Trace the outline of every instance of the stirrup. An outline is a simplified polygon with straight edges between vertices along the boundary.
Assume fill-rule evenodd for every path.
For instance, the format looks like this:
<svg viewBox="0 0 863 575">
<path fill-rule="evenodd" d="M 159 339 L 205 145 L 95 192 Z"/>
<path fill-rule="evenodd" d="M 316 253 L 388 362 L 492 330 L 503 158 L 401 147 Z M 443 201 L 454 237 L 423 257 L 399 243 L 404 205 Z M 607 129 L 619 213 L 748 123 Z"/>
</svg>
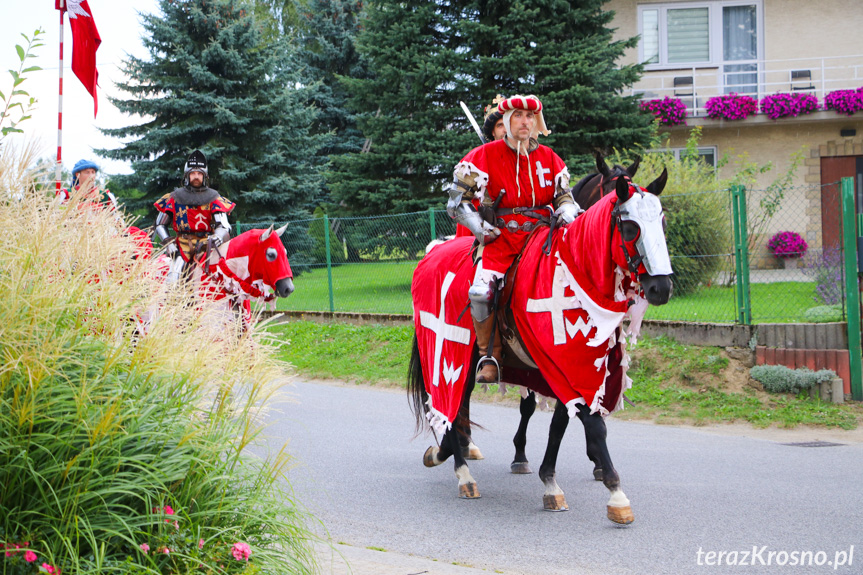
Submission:
<svg viewBox="0 0 863 575">
<path fill-rule="evenodd" d="M 494 385 L 492 384 L 500 385 L 501 369 L 499 363 L 495 357 L 486 355 L 482 357 L 478 360 L 477 367 L 475 371 L 475 382 L 484 363 L 493 362 L 497 370 L 497 377 L 495 382 L 481 382 L 485 385 Z"/>
</svg>

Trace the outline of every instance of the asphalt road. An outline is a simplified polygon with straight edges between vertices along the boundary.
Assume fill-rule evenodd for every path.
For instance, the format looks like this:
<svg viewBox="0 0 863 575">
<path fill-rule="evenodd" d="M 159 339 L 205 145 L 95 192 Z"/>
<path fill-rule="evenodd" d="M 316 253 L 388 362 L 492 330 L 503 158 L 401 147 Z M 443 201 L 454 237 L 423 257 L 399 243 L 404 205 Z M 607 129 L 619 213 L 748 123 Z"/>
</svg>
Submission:
<svg viewBox="0 0 863 575">
<path fill-rule="evenodd" d="M 584 454 L 583 428 L 578 420 L 572 421 L 561 448 L 556 476 L 570 506 L 569 512 L 553 513 L 542 511 L 542 485 L 536 474 L 521 476 L 508 472 L 513 453 L 511 439 L 518 422 L 517 408 L 473 403 L 472 418 L 487 428 L 473 433 L 486 459 L 469 463 L 483 498 L 469 501 L 457 498 L 457 481 L 450 462 L 431 470 L 422 466 L 422 453 L 433 440 L 429 435 L 413 439 L 413 422 L 404 392 L 356 386 L 339 386 L 299 381 L 287 389 L 295 401 L 281 402 L 269 416 L 268 436 L 273 447 L 289 441 L 289 452 L 297 459 L 289 477 L 297 498 L 319 519 L 332 542 L 470 566 L 490 572 L 535 574 L 834 573 L 863 573 L 863 443 L 824 447 L 794 447 L 760 437 L 721 435 L 695 430 L 608 419 L 609 450 L 635 514 L 635 522 L 627 528 L 615 527 L 604 515 L 609 491 L 592 477 L 592 466 Z M 536 472 L 541 461 L 551 414 L 537 412 L 528 431 L 528 456 Z"/>
</svg>

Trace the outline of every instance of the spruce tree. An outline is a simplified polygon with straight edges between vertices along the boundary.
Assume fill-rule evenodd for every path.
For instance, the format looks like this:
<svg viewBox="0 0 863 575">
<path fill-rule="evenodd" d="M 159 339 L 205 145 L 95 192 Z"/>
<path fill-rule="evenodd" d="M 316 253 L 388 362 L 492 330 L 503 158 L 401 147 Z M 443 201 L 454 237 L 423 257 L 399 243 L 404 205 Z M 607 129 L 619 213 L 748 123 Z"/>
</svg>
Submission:
<svg viewBox="0 0 863 575">
<path fill-rule="evenodd" d="M 602 11 L 604 0 L 532 0 L 457 0 L 438 2 L 380 0 L 370 6 L 357 45 L 368 61 L 373 78 L 345 80 L 353 108 L 360 113 L 359 125 L 372 144 L 367 153 L 353 153 L 334 158 L 328 180 L 335 199 L 356 213 L 395 213 L 442 206 L 455 163 L 479 141 L 457 105 L 463 99 L 481 122 L 480 111 L 497 94 L 537 94 L 543 102 L 545 118 L 553 134 L 541 142 L 551 146 L 570 166 L 574 179 L 593 163 L 584 155 L 646 144 L 650 139 L 652 118 L 639 110 L 635 99 L 618 95 L 639 77 L 639 66 L 616 66 L 625 49 L 635 45 L 636 39 L 613 41 L 609 26 L 614 13 Z"/>
<path fill-rule="evenodd" d="M 143 191 L 146 203 L 153 201 L 181 183 L 183 163 L 192 150 L 201 149 L 208 158 L 211 186 L 238 204 L 233 217 L 242 221 L 283 219 L 311 213 L 324 199 L 318 152 L 322 138 L 309 132 L 316 113 L 309 103 L 314 93 L 303 85 L 293 48 L 283 39 L 263 40 L 260 23 L 245 7 L 249 4 L 235 0 L 160 0 L 161 15 L 142 15 L 146 46 L 151 56 L 146 60 L 130 57 L 125 63 L 125 73 L 134 80 L 117 85 L 132 98 L 112 100 L 122 112 L 146 117 L 145 123 L 104 131 L 111 136 L 133 139 L 118 149 L 98 151 L 106 157 L 131 161 L 134 173 L 125 184 Z"/>
<path fill-rule="evenodd" d="M 479 142 L 476 135 L 468 131 L 458 103 L 470 96 L 469 79 L 458 74 L 464 58 L 458 52 L 463 42 L 453 34 L 453 23 L 460 16 L 440 3 L 421 0 L 398 2 L 384 0 L 367 5 L 361 33 L 357 39 L 358 50 L 368 61 L 371 72 L 370 78 L 345 78 L 345 85 L 352 108 L 358 112 L 358 125 L 369 142 L 362 151 L 332 157 L 332 168 L 326 177 L 334 200 L 347 215 L 400 213 L 441 206 L 442 186 L 451 179 L 453 163 L 464 153 Z"/>
</svg>

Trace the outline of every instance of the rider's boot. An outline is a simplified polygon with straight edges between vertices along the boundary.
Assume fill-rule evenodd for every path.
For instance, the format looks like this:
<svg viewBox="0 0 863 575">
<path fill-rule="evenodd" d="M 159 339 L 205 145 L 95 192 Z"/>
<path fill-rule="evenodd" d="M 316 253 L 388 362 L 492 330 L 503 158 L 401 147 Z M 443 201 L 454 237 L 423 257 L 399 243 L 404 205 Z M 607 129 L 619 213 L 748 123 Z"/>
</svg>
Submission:
<svg viewBox="0 0 863 575">
<path fill-rule="evenodd" d="M 480 357 L 480 362 L 477 373 L 476 382 L 482 384 L 493 384 L 499 382 L 499 363 L 501 359 L 502 346 L 499 334 L 495 334 L 493 345 L 489 354 L 489 342 L 491 338 L 492 331 L 495 327 L 494 316 L 493 314 L 480 323 L 474 318 L 473 320 Z"/>
</svg>

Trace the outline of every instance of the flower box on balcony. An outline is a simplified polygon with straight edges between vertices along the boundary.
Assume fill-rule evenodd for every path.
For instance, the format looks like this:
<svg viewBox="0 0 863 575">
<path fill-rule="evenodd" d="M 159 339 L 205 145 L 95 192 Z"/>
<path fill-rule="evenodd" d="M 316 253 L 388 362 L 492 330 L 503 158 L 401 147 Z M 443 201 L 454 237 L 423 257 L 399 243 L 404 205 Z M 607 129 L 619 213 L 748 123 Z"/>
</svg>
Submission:
<svg viewBox="0 0 863 575">
<path fill-rule="evenodd" d="M 752 97 L 735 93 L 713 97 L 706 101 L 705 108 L 709 118 L 716 119 L 723 118 L 729 120 L 733 120 L 744 119 L 751 114 L 756 112 L 758 108 L 757 101 Z"/>
<path fill-rule="evenodd" d="M 670 126 L 686 124 L 686 105 L 678 98 L 674 98 L 666 96 L 662 99 L 656 99 L 647 101 L 643 101 L 639 104 L 641 109 L 653 113 L 661 124 Z"/>
<path fill-rule="evenodd" d="M 818 109 L 818 100 L 814 95 L 806 93 L 778 93 L 763 97 L 760 102 L 760 109 L 762 113 L 774 120 L 785 117 L 795 117 L 806 114 L 812 113 Z"/>
<path fill-rule="evenodd" d="M 840 114 L 851 115 L 858 111 L 863 110 L 863 87 L 859 88 L 846 90 L 837 90 L 829 93 L 825 96 L 824 109 L 833 110 Z"/>
</svg>

